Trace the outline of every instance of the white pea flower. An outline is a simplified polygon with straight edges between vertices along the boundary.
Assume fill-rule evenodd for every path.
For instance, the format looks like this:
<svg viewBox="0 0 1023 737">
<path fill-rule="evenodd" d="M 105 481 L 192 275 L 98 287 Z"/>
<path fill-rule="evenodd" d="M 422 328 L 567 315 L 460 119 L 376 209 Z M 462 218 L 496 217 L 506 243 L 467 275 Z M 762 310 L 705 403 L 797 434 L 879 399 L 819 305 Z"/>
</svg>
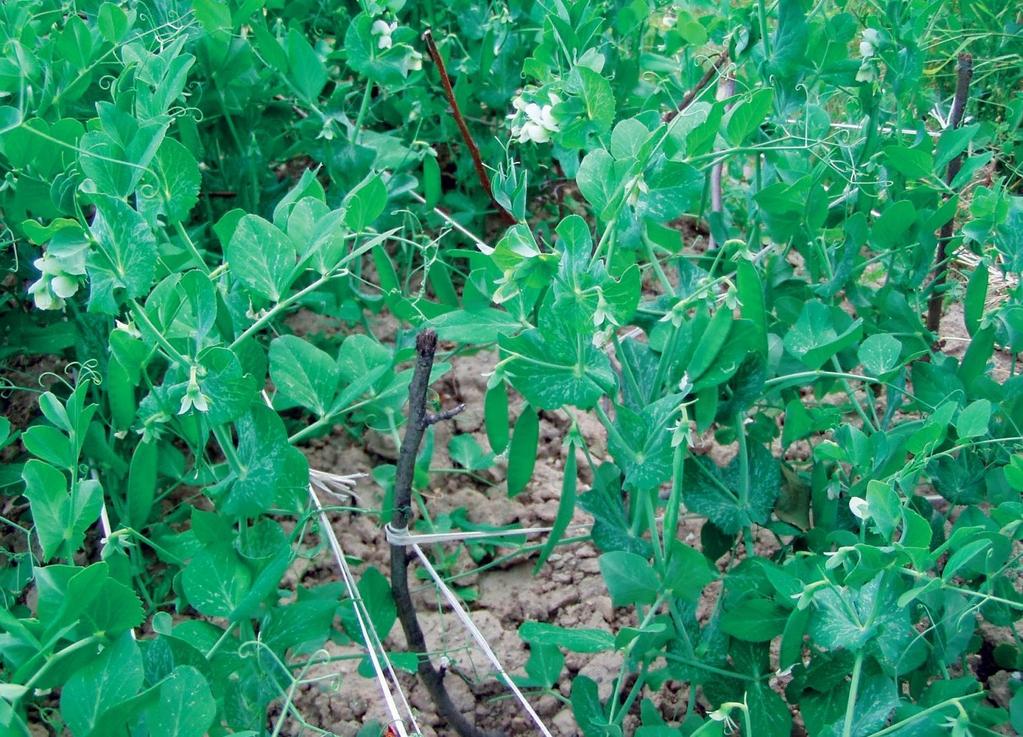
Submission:
<svg viewBox="0 0 1023 737">
<path fill-rule="evenodd" d="M 378 49 L 385 50 L 391 48 L 393 45 L 392 35 L 398 26 L 397 22 L 388 23 L 382 19 L 378 19 L 371 25 L 371 33 L 379 37 L 377 43 Z"/>
<path fill-rule="evenodd" d="M 30 286 L 28 292 L 32 296 L 37 308 L 45 310 L 63 309 L 65 300 L 75 295 L 80 287 L 78 277 L 85 274 L 85 251 L 78 250 L 59 254 L 47 252 L 40 258 L 34 260 L 33 264 L 40 272 L 40 278 Z"/>
<path fill-rule="evenodd" d="M 553 114 L 553 107 L 560 102 L 560 98 L 552 92 L 549 96 L 550 103 L 542 105 L 535 102 L 527 102 L 520 94 L 512 100 L 512 105 L 516 112 L 507 116 L 514 121 L 511 127 L 512 136 L 522 143 L 530 141 L 537 143 L 547 143 L 550 139 L 551 133 L 559 132 L 560 128 Z"/>
<path fill-rule="evenodd" d="M 178 414 L 185 414 L 189 409 L 193 407 L 200 412 L 207 412 L 209 408 L 209 402 L 207 397 L 202 393 L 197 380 L 197 369 L 195 365 L 191 366 L 190 379 L 184 395 L 182 399 Z"/>
<path fill-rule="evenodd" d="M 649 191 L 649 187 L 646 184 L 641 173 L 635 177 L 626 185 L 626 189 L 629 193 L 627 201 L 630 206 L 636 206 L 641 195 Z"/>
<path fill-rule="evenodd" d="M 864 30 L 859 46 L 859 52 L 862 57 L 869 58 L 875 55 L 877 49 L 880 45 L 881 40 L 880 35 L 876 29 L 869 28 Z"/>
<path fill-rule="evenodd" d="M 405 75 L 412 71 L 417 71 L 423 69 L 423 57 L 421 53 L 413 49 L 412 48 L 403 60 L 403 64 Z"/>
<path fill-rule="evenodd" d="M 850 510 L 854 516 L 861 520 L 867 520 L 870 516 L 869 504 L 866 499 L 859 497 L 854 497 L 850 499 L 849 504 Z"/>
</svg>

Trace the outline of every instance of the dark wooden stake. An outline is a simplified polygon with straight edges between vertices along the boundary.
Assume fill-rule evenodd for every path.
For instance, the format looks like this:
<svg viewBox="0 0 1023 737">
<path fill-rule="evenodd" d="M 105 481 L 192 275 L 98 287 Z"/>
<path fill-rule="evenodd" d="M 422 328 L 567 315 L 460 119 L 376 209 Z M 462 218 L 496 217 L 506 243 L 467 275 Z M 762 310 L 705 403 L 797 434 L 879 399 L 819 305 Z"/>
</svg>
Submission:
<svg viewBox="0 0 1023 737">
<path fill-rule="evenodd" d="M 941 227 L 932 271 L 931 291 L 928 303 L 927 328 L 931 333 L 937 333 L 940 327 L 944 290 L 947 279 L 948 261 L 950 257 L 949 248 L 953 236 L 955 215 Z M 969 93 L 969 89 L 973 74 L 972 56 L 968 54 L 959 54 L 957 66 L 957 81 L 947 129 L 955 129 L 961 126 Z M 950 187 L 961 168 L 964 153 L 960 153 L 949 162 L 946 173 L 946 182 Z M 951 195 L 945 195 L 947 200 Z"/>
<path fill-rule="evenodd" d="M 407 528 L 412 516 L 412 487 L 416 458 L 426 427 L 455 416 L 462 410 L 462 406 L 435 414 L 427 412 L 426 403 L 429 381 L 437 345 L 437 334 L 431 330 L 425 330 L 417 336 L 416 347 L 417 358 L 409 390 L 409 417 L 399 452 L 394 483 L 394 509 L 390 525 L 398 531 Z M 391 587 L 398 614 L 409 648 L 418 655 L 418 673 L 429 693 L 439 715 L 463 737 L 486 737 L 485 733 L 470 724 L 455 706 L 445 686 L 443 674 L 434 668 L 427 654 L 426 642 L 412 601 L 408 583 L 409 554 L 403 545 L 390 545 Z"/>
<path fill-rule="evenodd" d="M 724 64 L 729 60 L 729 51 L 726 49 L 718 54 L 712 65 L 705 73 L 692 89 L 687 92 L 676 109 L 663 114 L 662 121 L 666 123 L 670 122 L 676 117 L 687 109 L 698 96 L 710 83 Z"/>
<path fill-rule="evenodd" d="M 516 220 L 494 197 L 490 179 L 482 160 L 480 152 L 470 132 L 456 100 L 451 82 L 447 72 L 445 64 L 433 39 L 431 31 L 427 29 L 422 35 L 430 57 L 437 68 L 447 98 L 463 140 L 469 151 L 479 180 L 481 185 L 495 207 L 510 224 L 514 224 Z"/>
</svg>

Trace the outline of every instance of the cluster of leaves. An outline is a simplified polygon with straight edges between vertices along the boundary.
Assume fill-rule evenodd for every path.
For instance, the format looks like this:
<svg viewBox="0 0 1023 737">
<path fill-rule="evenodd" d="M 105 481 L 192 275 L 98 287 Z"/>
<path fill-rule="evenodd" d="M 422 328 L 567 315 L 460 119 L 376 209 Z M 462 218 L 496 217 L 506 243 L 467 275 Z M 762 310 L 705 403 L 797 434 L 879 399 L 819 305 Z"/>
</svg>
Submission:
<svg viewBox="0 0 1023 737">
<path fill-rule="evenodd" d="M 449 457 L 472 473 L 507 455 L 509 494 L 525 489 L 536 461 L 540 411 L 564 413 L 571 423 L 560 508 L 542 565 L 579 507 L 588 512 L 612 604 L 635 609 L 635 625 L 613 632 L 524 623 L 519 633 L 531 648 L 523 684 L 549 690 L 565 676 L 564 651 L 621 653 L 621 671 L 607 692 L 576 674 L 570 702 L 585 736 L 621 735 L 628 716 L 644 735 L 789 735 L 794 707 L 809 735 L 967 735 L 1023 726 L 1023 692 L 1014 681 L 1010 709 L 989 700 L 991 672 L 1020 670 L 1018 562 L 1023 516 L 1023 388 L 1015 366 L 1023 341 L 1020 288 L 989 299 L 989 272 L 1017 279 L 1023 267 L 1019 162 L 1019 23 L 1012 10 L 919 1 L 873 5 L 598 2 L 449 3 L 167 0 L 12 0 L 0 6 L 0 203 L 15 289 L 0 307 L 1 359 L 57 353 L 72 361 L 69 382 L 42 393 L 29 428 L 0 427 L 0 490 L 12 529 L 0 574 L 0 726 L 20 736 L 36 718 L 75 734 L 263 734 L 269 702 L 290 699 L 324 641 L 362 641 L 341 584 L 285 588 L 281 579 L 297 557 L 313 555 L 308 462 L 295 445 L 341 426 L 358 438 L 366 427 L 396 436 L 410 374 L 408 328 L 432 327 L 459 351 L 493 347 L 499 355 L 484 407 L 490 453 L 465 435 L 451 440 Z M 979 259 L 961 296 L 969 347 L 959 358 L 944 352 L 922 322 L 939 231 L 952 222 L 955 247 Z M 430 26 L 493 175 L 494 198 L 517 222 L 486 245 L 488 201 L 417 39 Z M 955 78 L 954 52 L 975 52 L 975 94 L 965 126 L 945 129 Z M 381 638 L 395 621 L 386 580 L 370 567 L 359 584 Z M 689 684 L 689 707 L 670 724 L 650 699 L 668 680 Z M 597 464 L 575 420 L 592 410 L 606 429 L 609 460 Z M 296 335 L 286 318 L 300 308 L 343 328 L 334 335 Z M 373 337 L 367 317 L 385 309 L 403 322 L 392 347 Z M 694 452 L 700 434 L 736 451 L 724 468 Z M 703 518 L 698 549 L 678 539 L 683 514 Z M 590 460 L 591 490 L 577 495 L 577 448 Z M 688 235 L 705 224 L 717 248 L 701 253 Z M 479 530 L 462 512 L 427 523 Z M 428 436 L 416 483 L 427 484 L 433 436 Z M 711 63 L 730 85 L 698 87 Z M 988 625 L 1011 628 L 1013 640 L 991 645 Z M 394 471 L 384 465 L 373 475 L 386 490 Z M 509 390 L 525 399 L 513 422 Z"/>
<path fill-rule="evenodd" d="M 38 411 L 25 429 L 2 422 L 2 489 L 7 525 L 1 579 L 0 732 L 25 736 L 32 721 L 80 736 L 120 733 L 190 736 L 264 732 L 269 702 L 284 699 L 286 712 L 296 685 L 325 641 L 362 641 L 341 582 L 285 587 L 281 580 L 296 560 L 322 551 L 306 534 L 317 524 L 310 510 L 308 462 L 296 445 L 342 424 L 357 437 L 369 426 L 391 433 L 399 423 L 410 374 L 395 368 L 411 351 L 385 346 L 359 328 L 385 301 L 361 275 L 368 256 L 401 228 L 373 227 L 423 154 L 362 125 L 375 81 L 395 92 L 405 87 L 414 56 L 409 28 L 394 29 L 386 50 L 371 36 L 372 13 L 341 7 L 317 14 L 313 3 L 113 2 L 30 0 L 0 7 L 0 160 L 7 263 L 18 288 L 6 294 L 1 315 L 5 362 L 41 354 L 65 354 L 67 374 L 38 396 Z M 359 586 L 384 634 L 396 619 L 386 579 L 369 567 Z M 283 319 L 303 307 L 347 326 L 337 337 L 293 335 Z M 327 32 L 328 23 L 344 42 L 309 41 Z M 372 108 L 397 118 L 405 112 L 382 104 Z"/>
</svg>

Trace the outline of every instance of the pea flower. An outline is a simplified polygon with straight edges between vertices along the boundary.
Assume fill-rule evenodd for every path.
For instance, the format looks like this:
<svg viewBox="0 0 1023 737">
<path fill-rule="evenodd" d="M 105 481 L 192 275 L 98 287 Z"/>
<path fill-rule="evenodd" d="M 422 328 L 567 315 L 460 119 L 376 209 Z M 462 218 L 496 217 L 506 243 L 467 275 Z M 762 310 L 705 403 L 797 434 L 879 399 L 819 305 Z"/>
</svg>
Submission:
<svg viewBox="0 0 1023 737">
<path fill-rule="evenodd" d="M 200 412 L 207 412 L 209 408 L 209 400 L 201 391 L 197 377 L 197 368 L 194 364 L 190 371 L 190 377 L 189 382 L 182 400 L 178 414 L 185 414 L 189 409 L 193 407 Z"/>
<path fill-rule="evenodd" d="M 512 120 L 511 133 L 521 144 L 530 141 L 536 143 L 547 143 L 550 139 L 550 135 L 560 130 L 559 125 L 553 115 L 553 107 L 562 101 L 556 94 L 549 93 L 550 104 L 541 105 L 535 102 L 527 102 L 520 93 L 511 101 L 515 111 L 507 117 Z"/>
<path fill-rule="evenodd" d="M 388 23 L 384 20 L 378 19 L 373 22 L 371 29 L 371 33 L 376 36 L 379 36 L 377 43 L 378 49 L 384 50 L 389 49 L 393 46 L 392 34 L 396 30 L 398 26 L 397 22 Z"/>
<path fill-rule="evenodd" d="M 866 520 L 871 516 L 870 513 L 869 504 L 866 499 L 859 497 L 852 497 L 849 501 L 849 505 L 851 513 L 860 520 Z"/>
<path fill-rule="evenodd" d="M 80 286 L 79 277 L 85 274 L 85 253 L 81 249 L 69 252 L 57 254 L 49 251 L 43 254 L 41 258 L 34 260 L 33 264 L 41 273 L 40 278 L 29 287 L 28 291 L 39 309 L 52 310 L 64 308 L 65 300 L 76 294 Z"/>
<path fill-rule="evenodd" d="M 421 53 L 412 48 L 402 61 L 403 68 L 406 75 L 412 71 L 420 71 L 423 67 L 423 57 Z"/>
<path fill-rule="evenodd" d="M 880 35 L 877 29 L 869 28 L 864 30 L 859 46 L 859 52 L 862 57 L 869 58 L 875 55 L 877 49 L 880 45 L 881 41 Z"/>
</svg>

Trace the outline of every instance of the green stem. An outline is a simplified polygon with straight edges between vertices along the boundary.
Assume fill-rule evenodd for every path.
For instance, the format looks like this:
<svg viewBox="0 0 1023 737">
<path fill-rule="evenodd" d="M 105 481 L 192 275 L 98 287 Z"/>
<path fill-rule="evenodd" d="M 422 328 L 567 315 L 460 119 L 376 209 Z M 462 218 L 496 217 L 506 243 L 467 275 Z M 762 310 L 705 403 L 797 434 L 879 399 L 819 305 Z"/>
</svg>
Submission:
<svg viewBox="0 0 1023 737">
<path fill-rule="evenodd" d="M 771 54 L 771 48 L 769 36 L 766 6 L 765 0 L 758 0 L 758 14 L 765 56 L 765 61 L 770 60 Z"/>
<path fill-rule="evenodd" d="M 635 453 L 612 422 L 599 402 L 594 406 L 599 419 L 604 426 L 608 434 L 609 438 L 622 447 L 631 459 L 635 460 Z"/>
<path fill-rule="evenodd" d="M 849 694 L 847 702 L 842 737 L 851 737 L 852 733 L 855 707 L 862 670 L 864 656 L 864 652 L 861 650 L 857 653 L 853 668 Z"/>
<path fill-rule="evenodd" d="M 622 368 L 622 374 L 630 390 L 639 402 L 643 401 L 644 395 L 639 386 L 631 365 L 623 356 L 623 352 L 622 345 L 616 332 L 612 331 L 611 335 L 616 355 Z"/>
<path fill-rule="evenodd" d="M 186 246 L 197 266 L 202 272 L 208 275 L 210 274 L 210 270 L 184 226 L 183 226 L 180 221 L 175 223 L 175 229 L 180 238 L 183 240 Z"/>
<path fill-rule="evenodd" d="M 204 657 L 207 661 L 211 660 L 217 652 L 227 640 L 236 623 L 231 623 L 213 645 L 206 653 Z"/>
<path fill-rule="evenodd" d="M 30 693 L 38 682 L 53 668 L 70 655 L 78 651 L 91 646 L 99 641 L 98 635 L 91 635 L 74 643 L 52 655 L 34 675 L 24 684 L 25 688 L 25 694 Z"/>
<path fill-rule="evenodd" d="M 176 349 L 175 349 L 150 319 L 148 315 L 138 301 L 133 299 L 130 303 L 133 315 L 136 319 L 145 324 L 151 333 L 154 339 L 172 361 L 182 366 L 188 367 L 192 362 Z"/>
<path fill-rule="evenodd" d="M 655 253 L 650 238 L 644 235 L 642 239 L 648 260 L 654 270 L 656 276 L 666 294 L 673 294 L 674 290 Z"/>
<path fill-rule="evenodd" d="M 734 419 L 734 425 L 739 447 L 738 451 L 739 471 L 739 495 L 740 507 L 744 512 L 749 509 L 750 487 L 749 455 L 747 445 L 747 439 L 743 413 L 737 412 Z M 744 524 L 743 535 L 747 556 L 752 558 L 755 554 L 753 542 L 751 525 Z"/>
<path fill-rule="evenodd" d="M 290 295 L 276 304 L 241 333 L 228 347 L 233 350 L 243 341 L 257 332 L 276 317 L 282 311 L 300 299 L 318 288 L 331 279 L 333 275 L 329 274 L 321 276 L 304 288 Z"/>
<path fill-rule="evenodd" d="M 362 127 L 366 116 L 371 98 L 373 87 L 373 82 L 368 82 L 365 89 L 357 116 L 354 126 L 351 131 L 349 139 L 351 143 L 355 143 L 358 137 L 358 134 Z"/>
<path fill-rule="evenodd" d="M 686 448 L 684 444 L 680 444 L 674 449 L 673 458 L 672 486 L 665 514 L 663 537 L 666 545 L 665 555 L 666 561 L 670 561 L 671 555 L 671 546 L 667 544 L 668 540 L 676 540 L 679 511 L 682 503 L 682 493 L 684 474 L 684 464 Z"/>
<path fill-rule="evenodd" d="M 858 415 L 866 428 L 872 432 L 876 432 L 876 428 L 866 413 L 865 409 L 846 379 L 843 376 L 839 381 Z M 842 373 L 840 364 L 835 356 L 832 356 L 831 363 L 834 368 L 836 374 Z"/>
</svg>

